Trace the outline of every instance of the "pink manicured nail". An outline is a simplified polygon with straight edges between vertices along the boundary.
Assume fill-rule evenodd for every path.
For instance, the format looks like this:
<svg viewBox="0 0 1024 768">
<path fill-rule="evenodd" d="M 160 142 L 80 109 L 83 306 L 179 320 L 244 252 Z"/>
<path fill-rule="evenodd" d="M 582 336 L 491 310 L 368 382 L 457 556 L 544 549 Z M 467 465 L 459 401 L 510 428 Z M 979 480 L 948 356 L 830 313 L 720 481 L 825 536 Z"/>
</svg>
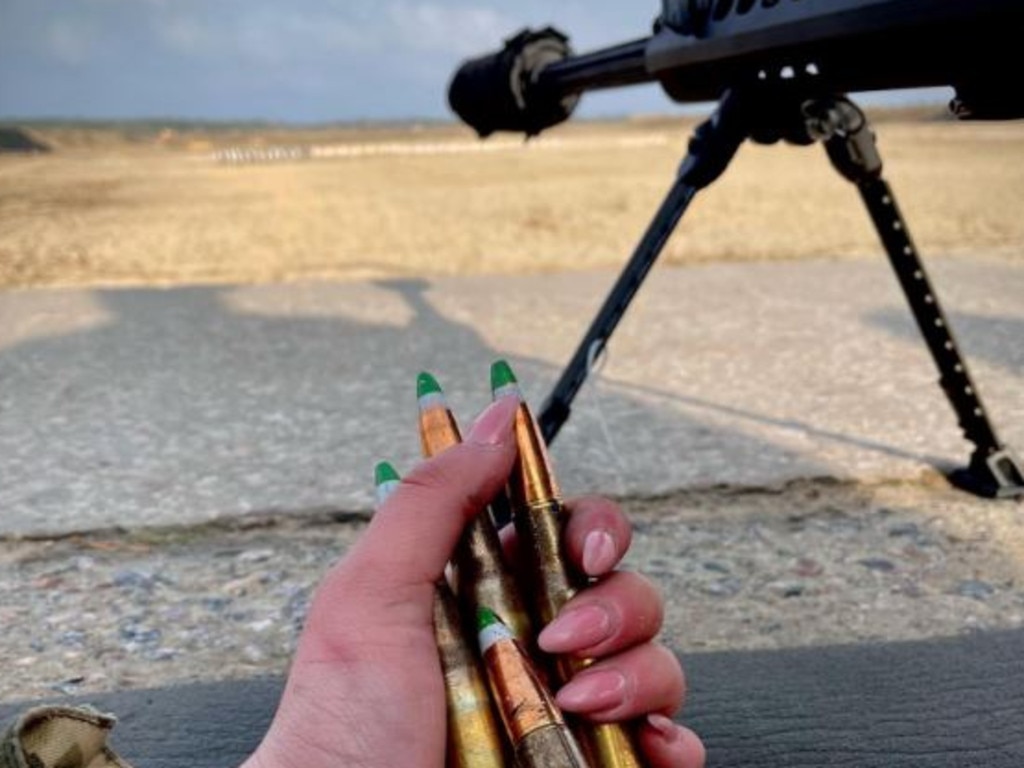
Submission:
<svg viewBox="0 0 1024 768">
<path fill-rule="evenodd" d="M 608 637 L 612 629 L 610 617 L 604 609 L 597 605 L 588 605 L 569 610 L 559 616 L 542 631 L 538 637 L 538 644 L 547 653 L 564 653 L 584 649 L 594 645 Z"/>
<path fill-rule="evenodd" d="M 651 713 L 647 718 L 648 724 L 657 731 L 662 738 L 667 742 L 671 743 L 677 740 L 681 737 L 681 730 L 677 724 L 669 718 L 663 715 Z"/>
<path fill-rule="evenodd" d="M 474 424 L 466 440 L 473 443 L 492 446 L 501 444 L 510 437 L 511 426 L 519 402 L 517 398 L 508 396 L 500 398 L 491 403 L 480 415 Z"/>
<path fill-rule="evenodd" d="M 585 538 L 584 543 L 582 563 L 584 571 L 590 576 L 602 575 L 608 571 L 615 565 L 616 553 L 614 538 L 605 530 L 591 531 Z"/>
<path fill-rule="evenodd" d="M 589 712 L 610 709 L 623 701 L 626 687 L 626 680 L 622 674 L 612 669 L 592 672 L 583 672 L 572 680 L 557 693 L 556 702 L 565 709 L 577 712 Z"/>
</svg>

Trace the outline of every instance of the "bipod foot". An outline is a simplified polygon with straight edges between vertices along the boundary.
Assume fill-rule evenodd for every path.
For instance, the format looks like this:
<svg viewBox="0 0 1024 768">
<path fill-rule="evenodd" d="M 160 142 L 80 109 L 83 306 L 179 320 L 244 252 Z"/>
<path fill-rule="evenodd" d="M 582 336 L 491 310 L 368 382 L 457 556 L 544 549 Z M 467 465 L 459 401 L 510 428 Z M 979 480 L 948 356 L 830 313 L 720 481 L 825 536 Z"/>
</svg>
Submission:
<svg viewBox="0 0 1024 768">
<path fill-rule="evenodd" d="M 1003 499 L 1024 498 L 1024 469 L 1019 460 L 1009 448 L 1004 447 L 985 456 L 981 456 L 979 451 L 974 454 L 968 467 L 955 470 L 948 475 L 948 479 L 956 487 L 982 497 Z"/>
</svg>

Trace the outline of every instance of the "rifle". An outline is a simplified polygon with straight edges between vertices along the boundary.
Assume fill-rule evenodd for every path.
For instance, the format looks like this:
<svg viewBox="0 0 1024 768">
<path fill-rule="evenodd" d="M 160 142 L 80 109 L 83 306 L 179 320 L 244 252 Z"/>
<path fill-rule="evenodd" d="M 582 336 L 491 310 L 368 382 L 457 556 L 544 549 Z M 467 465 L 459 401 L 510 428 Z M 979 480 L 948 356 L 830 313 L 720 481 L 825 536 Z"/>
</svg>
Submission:
<svg viewBox="0 0 1024 768">
<path fill-rule="evenodd" d="M 537 417 L 545 440 L 551 443 L 570 414 L 572 401 L 585 381 L 590 363 L 600 355 L 669 237 L 698 191 L 720 177 L 743 141 L 808 145 L 821 141 L 835 170 L 856 185 L 939 372 L 939 383 L 954 410 L 965 438 L 975 446 L 967 465 L 950 473 L 950 480 L 960 488 L 985 497 L 1024 497 L 1024 468 L 1012 450 L 997 435 L 890 188 L 882 176 L 882 163 L 868 119 L 846 93 L 951 85 L 955 94 L 948 109 L 961 120 L 1003 120 L 1024 118 L 1024 83 L 1020 42 L 1024 37 L 1024 4 L 1016 0 L 664 0 L 649 36 L 580 55 L 573 53 L 567 36 L 554 28 L 524 29 L 506 40 L 502 50 L 463 62 L 451 80 L 447 97 L 452 110 L 483 139 L 499 130 L 532 136 L 569 118 L 585 92 L 655 82 L 676 103 L 718 101 L 714 114 L 695 129 L 672 186 Z"/>
</svg>

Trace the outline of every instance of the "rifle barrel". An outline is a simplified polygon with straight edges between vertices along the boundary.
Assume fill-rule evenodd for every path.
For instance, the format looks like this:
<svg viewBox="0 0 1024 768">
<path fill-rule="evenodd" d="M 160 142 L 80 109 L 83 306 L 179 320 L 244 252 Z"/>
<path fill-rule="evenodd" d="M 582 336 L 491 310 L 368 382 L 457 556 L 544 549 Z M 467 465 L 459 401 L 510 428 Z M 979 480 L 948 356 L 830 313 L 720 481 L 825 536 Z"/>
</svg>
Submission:
<svg viewBox="0 0 1024 768">
<path fill-rule="evenodd" d="M 538 85 L 545 89 L 549 88 L 563 95 L 581 93 L 585 91 L 646 83 L 654 80 L 646 65 L 648 38 L 643 38 L 585 54 L 569 57 L 547 65 L 538 75 Z"/>
</svg>

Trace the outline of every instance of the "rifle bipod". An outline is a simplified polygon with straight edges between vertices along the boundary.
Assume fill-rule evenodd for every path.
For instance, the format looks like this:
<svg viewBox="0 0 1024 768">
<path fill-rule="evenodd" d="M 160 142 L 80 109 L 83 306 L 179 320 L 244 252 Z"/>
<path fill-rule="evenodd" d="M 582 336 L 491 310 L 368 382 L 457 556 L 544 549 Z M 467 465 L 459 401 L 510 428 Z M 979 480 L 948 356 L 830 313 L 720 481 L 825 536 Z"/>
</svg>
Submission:
<svg viewBox="0 0 1024 768">
<path fill-rule="evenodd" d="M 760 88 L 754 91 L 727 91 L 712 117 L 698 126 L 688 145 L 688 152 L 668 193 L 539 413 L 538 420 L 545 440 L 550 444 L 571 413 L 571 404 L 588 375 L 590 363 L 598 358 L 697 191 L 719 178 L 744 140 L 749 138 L 763 144 L 782 140 L 805 145 L 821 140 L 836 171 L 857 186 L 939 372 L 939 382 L 955 412 L 965 438 L 976 446 L 967 466 L 949 473 L 951 483 L 976 495 L 997 498 L 1024 496 L 1024 469 L 1012 450 L 998 439 L 945 316 L 890 189 L 881 176 L 882 163 L 872 131 L 863 112 L 845 96 L 799 98 L 797 94 Z"/>
</svg>

